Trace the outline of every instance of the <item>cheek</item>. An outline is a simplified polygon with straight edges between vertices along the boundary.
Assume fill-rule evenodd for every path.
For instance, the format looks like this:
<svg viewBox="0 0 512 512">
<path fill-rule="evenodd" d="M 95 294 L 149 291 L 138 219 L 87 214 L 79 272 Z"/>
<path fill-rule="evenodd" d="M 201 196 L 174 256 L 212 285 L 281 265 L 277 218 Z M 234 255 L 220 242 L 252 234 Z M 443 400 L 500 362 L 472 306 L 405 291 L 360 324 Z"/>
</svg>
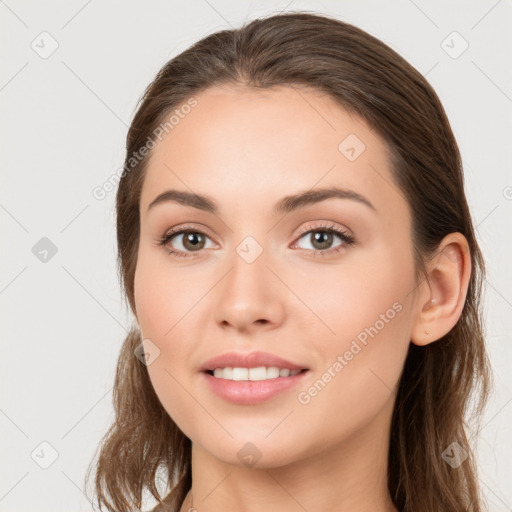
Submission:
<svg viewBox="0 0 512 512">
<path fill-rule="evenodd" d="M 290 285 L 301 304 L 294 300 L 289 303 L 297 303 L 295 314 L 302 308 L 302 316 L 310 318 L 317 326 L 316 340 L 327 347 L 333 346 L 356 337 L 360 334 L 363 339 L 365 329 L 375 325 L 382 335 L 385 331 L 391 333 L 408 315 L 397 311 L 403 309 L 409 293 L 414 287 L 413 267 L 406 261 L 392 263 L 391 258 L 382 253 L 370 262 L 360 261 L 354 264 L 334 266 L 318 266 L 312 275 L 311 267 L 286 275 L 285 280 Z"/>
<path fill-rule="evenodd" d="M 134 278 L 134 293 L 138 319 L 145 337 L 162 340 L 170 336 L 173 327 L 187 311 L 187 305 L 194 299 L 194 289 L 184 272 L 169 272 L 169 268 L 162 255 L 152 254 L 148 251 L 140 250 Z"/>
<path fill-rule="evenodd" d="M 321 356 L 322 364 L 317 370 L 314 381 L 309 389 L 305 388 L 299 402 L 307 405 L 312 417 L 321 416 L 323 411 L 334 409 L 351 413 L 344 416 L 343 428 L 356 429 L 373 417 L 393 395 L 395 387 L 399 380 L 409 345 L 412 309 L 409 292 L 414 288 L 413 262 L 394 262 L 384 256 L 376 259 L 373 267 L 366 265 L 339 268 L 339 272 L 319 272 L 306 284 L 301 281 L 295 282 L 294 290 L 298 296 L 302 296 L 316 317 L 315 351 Z"/>
<path fill-rule="evenodd" d="M 166 411 L 179 427 L 188 432 L 191 413 L 191 398 L 187 390 L 187 381 L 193 368 L 188 364 L 194 351 L 194 329 L 199 329 L 199 319 L 198 314 L 201 304 L 197 302 L 206 291 L 190 282 L 190 273 L 182 271 L 171 271 L 163 258 L 141 251 L 134 279 L 135 302 L 140 326 L 142 330 L 145 344 L 158 355 L 148 367 L 148 373 L 156 394 Z"/>
</svg>

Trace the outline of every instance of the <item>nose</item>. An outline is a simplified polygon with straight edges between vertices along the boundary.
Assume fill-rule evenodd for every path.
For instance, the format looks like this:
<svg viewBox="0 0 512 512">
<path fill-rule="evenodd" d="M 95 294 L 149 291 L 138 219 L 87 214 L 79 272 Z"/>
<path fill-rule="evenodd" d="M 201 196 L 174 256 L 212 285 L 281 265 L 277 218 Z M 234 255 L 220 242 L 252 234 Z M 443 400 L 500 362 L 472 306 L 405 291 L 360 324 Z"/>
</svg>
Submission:
<svg viewBox="0 0 512 512">
<path fill-rule="evenodd" d="M 274 329 L 283 323 L 285 312 L 285 288 L 276 276 L 275 268 L 270 271 L 265 253 L 262 253 L 256 260 L 249 263 L 237 254 L 233 256 L 231 268 L 216 288 L 215 305 L 215 322 L 224 329 L 231 328 L 239 332 L 250 332 L 260 329 Z"/>
</svg>

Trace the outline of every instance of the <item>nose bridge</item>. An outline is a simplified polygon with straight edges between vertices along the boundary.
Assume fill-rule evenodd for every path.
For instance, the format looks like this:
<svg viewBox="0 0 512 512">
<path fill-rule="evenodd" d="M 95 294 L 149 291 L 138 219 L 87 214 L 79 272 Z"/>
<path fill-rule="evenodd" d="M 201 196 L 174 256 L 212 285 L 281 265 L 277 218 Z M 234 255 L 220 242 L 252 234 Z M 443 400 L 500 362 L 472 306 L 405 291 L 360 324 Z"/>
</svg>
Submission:
<svg viewBox="0 0 512 512">
<path fill-rule="evenodd" d="M 283 305 L 280 300 L 280 293 L 276 290 L 275 275 L 266 267 L 270 264 L 269 255 L 260 242 L 253 236 L 247 236 L 234 248 L 234 252 L 229 259 L 229 265 L 231 269 L 224 278 L 223 283 L 220 287 L 216 303 L 216 318 L 219 323 L 228 323 L 239 328 L 247 327 L 254 323 L 264 321 L 274 323 L 279 322 L 283 309 Z"/>
</svg>

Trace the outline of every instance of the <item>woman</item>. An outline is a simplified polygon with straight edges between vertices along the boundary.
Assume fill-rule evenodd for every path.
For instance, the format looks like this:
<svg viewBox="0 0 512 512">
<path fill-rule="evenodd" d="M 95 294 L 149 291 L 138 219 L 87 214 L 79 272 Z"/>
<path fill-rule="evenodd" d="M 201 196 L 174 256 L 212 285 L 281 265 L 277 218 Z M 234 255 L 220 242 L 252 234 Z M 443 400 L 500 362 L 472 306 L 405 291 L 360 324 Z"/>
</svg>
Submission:
<svg viewBox="0 0 512 512">
<path fill-rule="evenodd" d="M 464 193 L 462 166 L 457 144 L 440 101 L 424 77 L 387 46 L 358 28 L 329 17 L 301 12 L 256 19 L 238 30 L 221 31 L 206 37 L 166 64 L 146 90 L 128 133 L 125 166 L 117 194 L 117 225 L 120 277 L 137 324 L 130 332 L 121 351 L 115 383 L 115 421 L 103 440 L 96 469 L 96 491 L 101 505 L 114 512 L 141 508 L 146 489 L 159 501 L 154 511 L 286 510 L 345 511 L 482 511 L 474 459 L 464 424 L 472 391 L 478 391 L 474 411 L 480 414 L 489 390 L 489 372 L 482 331 L 479 300 L 484 267 Z"/>
</svg>

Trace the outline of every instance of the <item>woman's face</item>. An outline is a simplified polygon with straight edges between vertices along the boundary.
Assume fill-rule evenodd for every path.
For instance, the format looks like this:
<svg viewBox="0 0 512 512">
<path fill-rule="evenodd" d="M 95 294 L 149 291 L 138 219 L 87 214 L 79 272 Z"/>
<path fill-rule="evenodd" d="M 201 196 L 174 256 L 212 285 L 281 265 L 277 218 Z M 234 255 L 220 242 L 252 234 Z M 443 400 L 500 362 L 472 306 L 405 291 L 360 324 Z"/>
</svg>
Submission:
<svg viewBox="0 0 512 512">
<path fill-rule="evenodd" d="M 153 148 L 140 200 L 141 231 L 135 282 L 135 301 L 146 352 L 150 353 L 149 375 L 159 399 L 178 427 L 203 451 L 226 463 L 277 467 L 379 433 L 387 434 L 397 385 L 406 356 L 416 309 L 414 266 L 409 207 L 393 180 L 385 144 L 359 117 L 346 111 L 331 99 L 310 90 L 283 87 L 258 92 L 244 88 L 217 87 L 196 95 L 197 104 Z M 218 378 L 202 371 L 209 359 L 228 353 L 247 355 L 258 350 L 289 361 L 281 365 L 254 359 L 231 363 L 231 367 L 291 366 L 307 370 L 297 375 L 275 377 L 275 370 L 217 372 Z M 172 236 L 163 246 L 157 243 L 171 231 L 189 231 Z M 153 201 L 169 190 L 182 192 L 181 200 L 172 200 L 172 193 Z M 336 188 L 338 195 L 322 192 Z"/>
</svg>

